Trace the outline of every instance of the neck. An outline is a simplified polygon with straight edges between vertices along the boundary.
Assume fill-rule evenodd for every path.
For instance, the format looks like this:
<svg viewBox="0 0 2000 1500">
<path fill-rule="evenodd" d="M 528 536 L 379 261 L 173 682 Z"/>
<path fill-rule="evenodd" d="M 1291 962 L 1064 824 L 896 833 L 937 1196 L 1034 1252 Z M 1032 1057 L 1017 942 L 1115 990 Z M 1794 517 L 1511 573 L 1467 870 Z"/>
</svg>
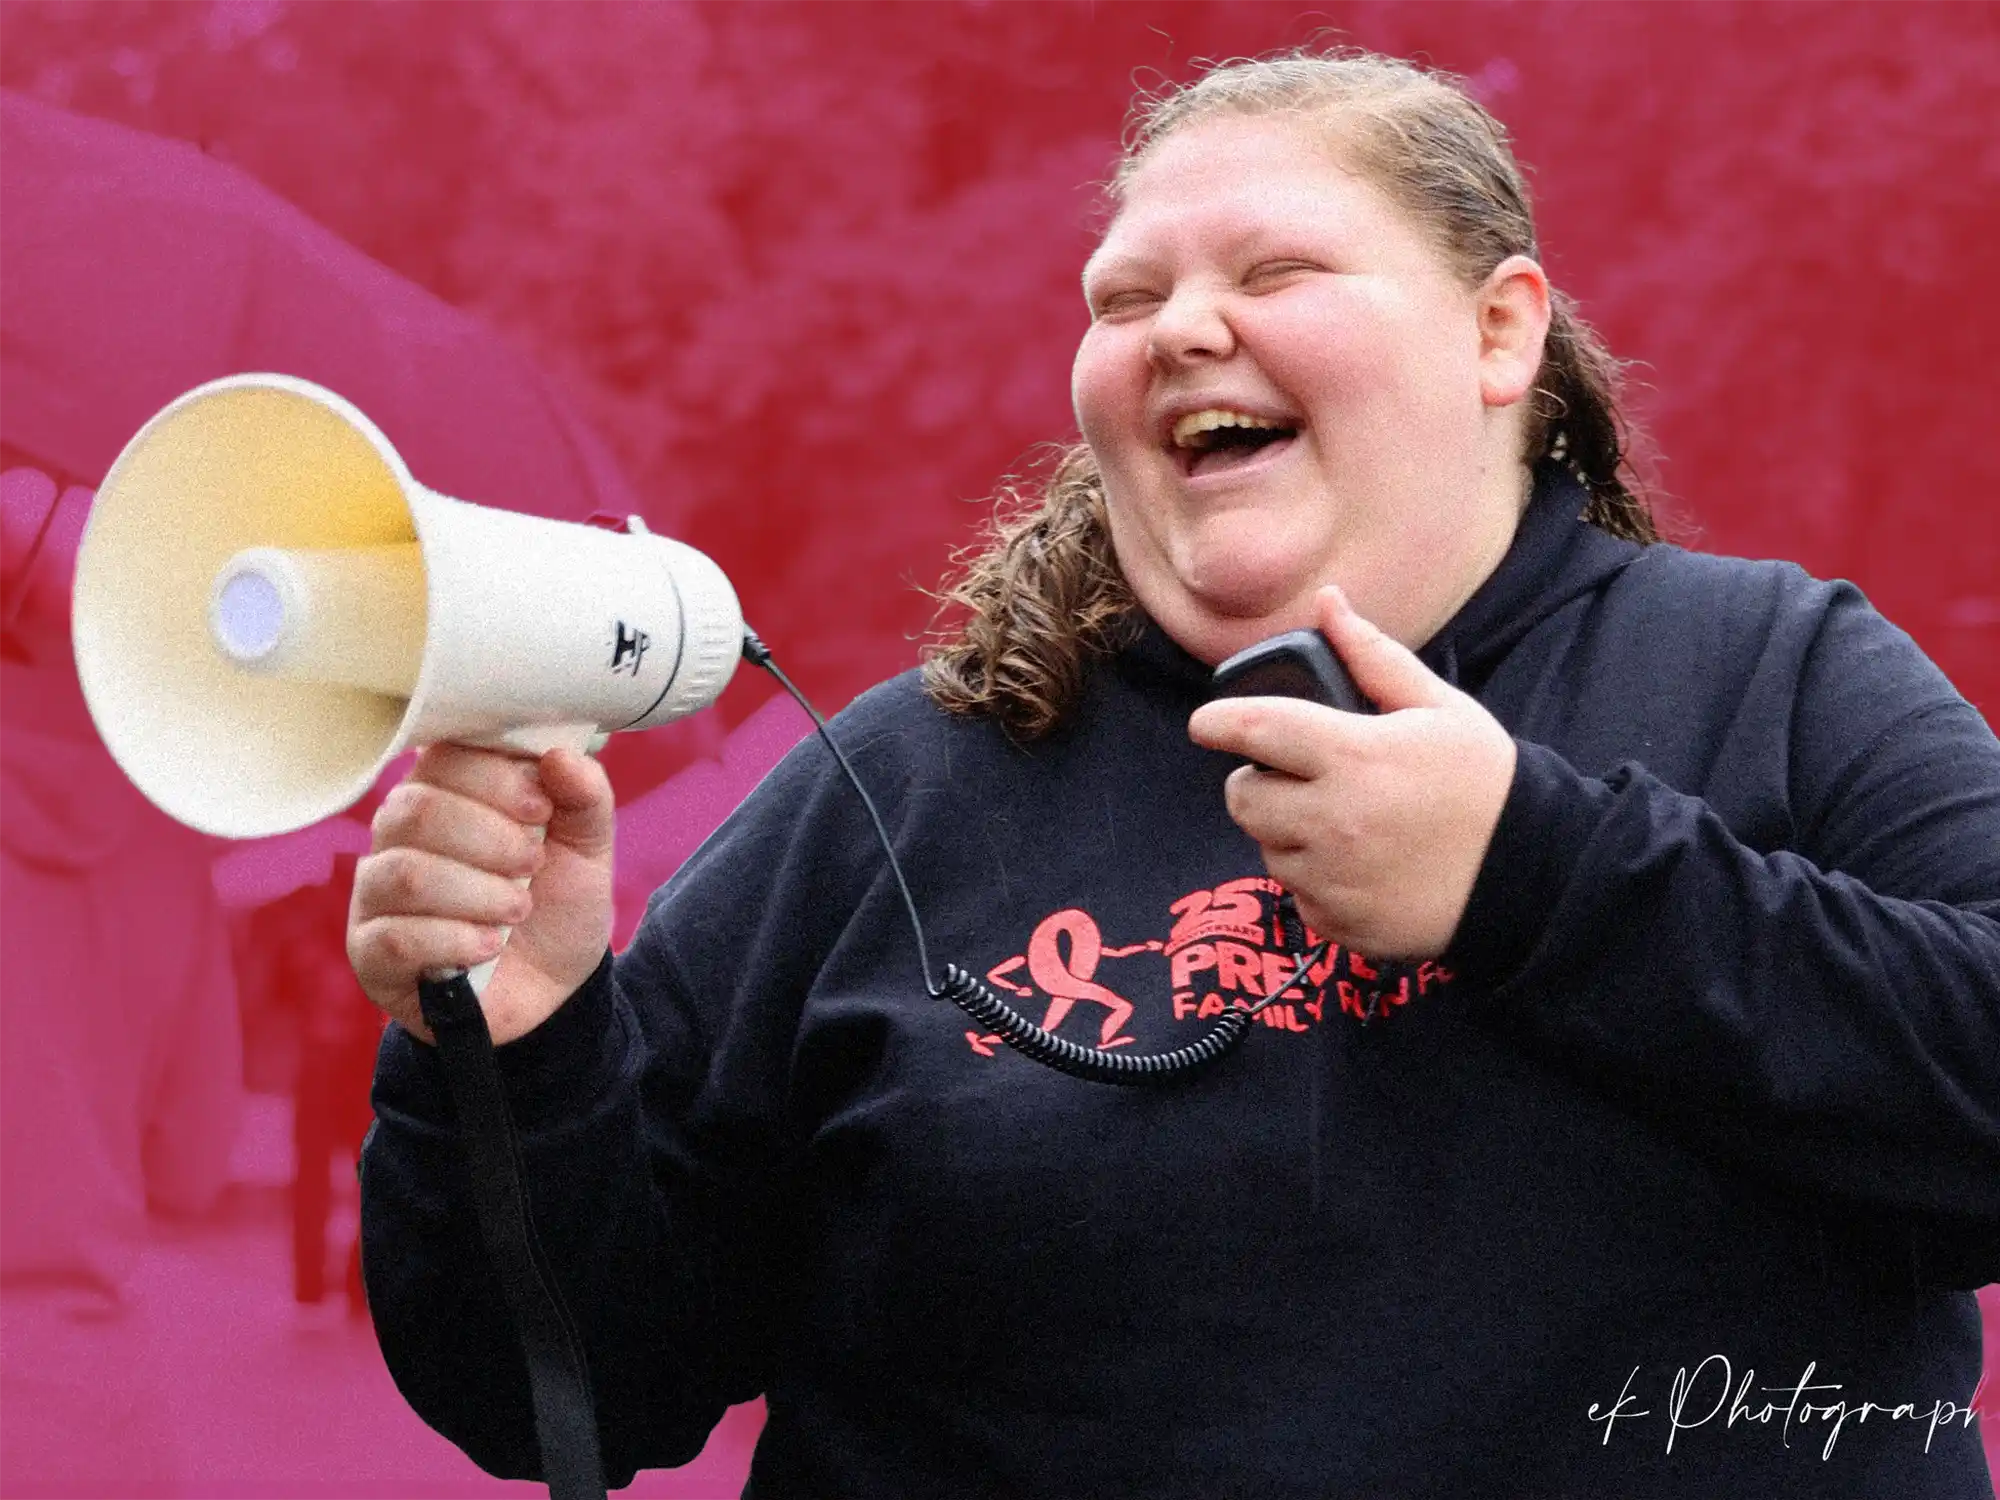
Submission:
<svg viewBox="0 0 2000 1500">
<path fill-rule="evenodd" d="M 1481 473 L 1481 486 L 1491 503 L 1480 503 L 1469 512 L 1477 527 L 1462 567 L 1452 586 L 1429 599 L 1430 609 L 1391 634 L 1412 651 L 1421 649 L 1455 616 L 1499 567 L 1512 545 L 1533 494 L 1533 474 L 1530 466 L 1511 460 Z"/>
</svg>

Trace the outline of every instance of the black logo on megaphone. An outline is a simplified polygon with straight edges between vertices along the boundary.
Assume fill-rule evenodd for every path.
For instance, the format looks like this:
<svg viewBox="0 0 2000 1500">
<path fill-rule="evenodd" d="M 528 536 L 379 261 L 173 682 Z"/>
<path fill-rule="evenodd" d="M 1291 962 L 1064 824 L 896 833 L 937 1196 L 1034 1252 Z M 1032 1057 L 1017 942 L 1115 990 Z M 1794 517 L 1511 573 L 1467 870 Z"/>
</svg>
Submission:
<svg viewBox="0 0 2000 1500">
<path fill-rule="evenodd" d="M 628 627 L 624 621 L 616 621 L 616 634 L 609 666 L 612 673 L 623 672 L 636 677 L 643 657 L 650 643 L 650 637 L 646 632 Z"/>
</svg>

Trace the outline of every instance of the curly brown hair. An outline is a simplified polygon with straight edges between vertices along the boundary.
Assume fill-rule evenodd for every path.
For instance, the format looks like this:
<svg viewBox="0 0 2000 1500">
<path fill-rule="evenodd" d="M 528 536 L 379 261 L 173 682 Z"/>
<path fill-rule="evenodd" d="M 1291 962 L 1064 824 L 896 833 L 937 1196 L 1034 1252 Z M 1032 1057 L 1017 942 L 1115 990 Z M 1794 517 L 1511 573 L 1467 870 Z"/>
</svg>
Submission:
<svg viewBox="0 0 2000 1500">
<path fill-rule="evenodd" d="M 1343 160 L 1424 228 L 1467 286 L 1476 287 L 1508 256 L 1540 256 L 1529 192 L 1504 127 L 1451 76 L 1378 54 L 1345 49 L 1221 63 L 1190 85 L 1142 96 L 1135 104 L 1107 197 L 1114 210 L 1136 169 L 1159 142 L 1189 124 L 1221 113 L 1313 115 L 1337 133 Z M 1043 477 L 1004 481 L 988 532 L 953 559 L 954 571 L 937 592 L 941 619 L 954 620 L 925 651 L 924 683 L 931 698 L 950 713 L 993 716 L 1018 740 L 1033 740 L 1057 726 L 1074 704 L 1090 657 L 1114 648 L 1135 621 L 1137 606 L 1113 556 L 1101 478 L 1089 447 L 1081 443 L 1057 450 Z M 1524 438 L 1523 462 L 1561 461 L 1590 493 L 1585 518 L 1613 534 L 1647 545 L 1660 539 L 1646 486 L 1630 459 L 1638 435 L 1620 407 L 1620 366 L 1564 293 L 1551 290 L 1551 319 Z"/>
</svg>

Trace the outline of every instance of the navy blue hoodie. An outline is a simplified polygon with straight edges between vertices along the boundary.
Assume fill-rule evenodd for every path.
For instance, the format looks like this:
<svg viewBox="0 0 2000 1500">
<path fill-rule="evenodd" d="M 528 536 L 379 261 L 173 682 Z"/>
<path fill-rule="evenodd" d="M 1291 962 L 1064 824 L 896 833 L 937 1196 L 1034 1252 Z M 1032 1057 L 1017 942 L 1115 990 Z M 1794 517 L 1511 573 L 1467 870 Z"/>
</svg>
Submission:
<svg viewBox="0 0 2000 1500">
<path fill-rule="evenodd" d="M 1421 966 L 1337 950 L 1221 1063 L 1183 1087 L 1118 1090 L 1036 1067 L 928 996 L 894 884 L 858 800 L 818 741 L 803 742 L 655 898 L 636 938 L 538 1031 L 501 1051 L 539 1232 L 587 1344 L 612 1482 L 692 1458 L 727 1403 L 768 1398 L 750 1491 L 763 1500 L 805 1496 L 1936 1497 L 1987 1500 L 1975 1418 L 1981 1335 L 1970 1287 L 2000 1278 L 2000 743 L 1938 671 L 1852 588 L 1795 569 L 1622 543 L 1579 521 L 1582 491 L 1549 471 L 1502 566 L 1423 654 L 1517 736 L 1519 770 L 1452 949 Z M 1222 803 L 1231 760 L 1187 740 L 1207 670 L 1152 626 L 1091 670 L 1079 708 L 1059 732 L 1024 749 L 988 721 L 943 715 L 907 673 L 860 698 L 832 726 L 879 804 L 922 910 L 934 963 L 959 962 L 1061 1036 L 1144 1053 L 1180 1045 L 1284 977 L 1275 885 Z M 537 1474 L 522 1361 L 478 1235 L 436 1055 L 391 1027 L 363 1167 L 364 1266 L 384 1355 L 414 1409 L 495 1474 Z"/>
</svg>

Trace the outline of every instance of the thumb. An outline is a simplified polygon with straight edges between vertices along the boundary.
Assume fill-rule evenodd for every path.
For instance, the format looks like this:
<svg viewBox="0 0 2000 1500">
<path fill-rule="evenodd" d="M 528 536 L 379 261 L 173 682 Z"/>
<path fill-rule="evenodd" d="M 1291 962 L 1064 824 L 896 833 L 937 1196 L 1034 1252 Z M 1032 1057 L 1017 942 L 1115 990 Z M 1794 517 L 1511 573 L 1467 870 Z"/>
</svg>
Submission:
<svg viewBox="0 0 2000 1500">
<path fill-rule="evenodd" d="M 554 807 L 547 832 L 548 842 L 560 844 L 589 859 L 608 857 L 615 838 L 615 797 L 605 770 L 596 759 L 571 749 L 557 749 L 546 752 L 539 761 L 539 781 Z"/>
<path fill-rule="evenodd" d="M 1440 706 L 1449 701 L 1454 691 L 1413 653 L 1357 613 L 1338 586 L 1329 586 L 1319 589 L 1316 600 L 1319 627 L 1353 677 L 1359 690 L 1384 713 L 1407 708 Z"/>
</svg>

